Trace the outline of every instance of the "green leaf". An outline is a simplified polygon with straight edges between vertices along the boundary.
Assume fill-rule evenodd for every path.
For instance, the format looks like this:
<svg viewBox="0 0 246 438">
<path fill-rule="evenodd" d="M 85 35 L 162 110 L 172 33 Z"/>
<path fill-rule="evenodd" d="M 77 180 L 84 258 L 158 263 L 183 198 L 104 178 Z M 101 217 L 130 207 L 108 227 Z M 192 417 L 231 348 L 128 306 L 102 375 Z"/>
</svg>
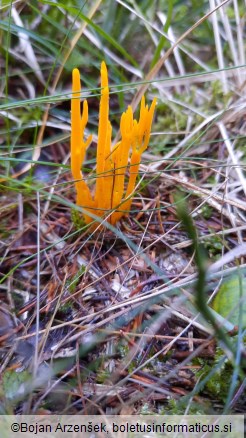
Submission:
<svg viewBox="0 0 246 438">
<path fill-rule="evenodd" d="M 225 281 L 221 286 L 217 294 L 212 303 L 211 307 L 218 313 L 223 317 L 229 320 L 233 324 L 237 326 L 241 325 L 243 329 L 246 328 L 246 278 L 240 278 L 240 276 L 232 276 Z"/>
<path fill-rule="evenodd" d="M 25 394 L 25 389 L 26 383 L 30 380 L 31 376 L 29 372 L 25 370 L 19 373 L 14 370 L 11 369 L 6 371 L 3 375 L 3 380 L 2 382 L 5 395 L 6 398 L 13 401 L 13 400 L 17 401 L 23 398 Z"/>
</svg>

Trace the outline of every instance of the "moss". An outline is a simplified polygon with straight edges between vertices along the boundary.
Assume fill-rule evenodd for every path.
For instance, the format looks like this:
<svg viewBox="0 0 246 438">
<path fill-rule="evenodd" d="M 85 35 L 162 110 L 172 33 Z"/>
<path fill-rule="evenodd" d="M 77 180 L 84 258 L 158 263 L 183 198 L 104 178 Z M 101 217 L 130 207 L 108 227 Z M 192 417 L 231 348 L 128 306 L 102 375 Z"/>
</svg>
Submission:
<svg viewBox="0 0 246 438">
<path fill-rule="evenodd" d="M 85 266 L 81 266 L 77 273 L 69 280 L 68 287 L 70 293 L 72 294 L 76 291 L 76 287 L 78 283 L 83 275 L 86 269 L 86 267 Z"/>
<path fill-rule="evenodd" d="M 126 341 L 122 339 L 117 345 L 117 349 L 116 351 L 120 356 L 123 360 L 126 357 L 129 352 L 130 348 L 129 350 L 129 345 Z"/>
<path fill-rule="evenodd" d="M 205 107 L 210 113 L 213 108 L 218 109 L 222 109 L 222 107 L 227 107 L 228 103 L 232 96 L 233 96 L 231 92 L 227 93 L 226 94 L 223 90 L 222 82 L 218 80 L 216 80 L 210 85 L 208 91 L 210 98 L 207 102 L 207 104 Z"/>
<path fill-rule="evenodd" d="M 210 219 L 213 213 L 213 209 L 208 205 L 206 204 L 202 206 L 201 211 L 202 216 L 206 219 Z"/>
<path fill-rule="evenodd" d="M 167 407 L 164 408 L 159 411 L 158 414 L 165 415 L 183 415 L 187 410 L 187 397 L 181 397 L 179 400 L 171 399 L 168 402 Z M 192 415 L 205 415 L 209 413 L 209 410 L 210 406 L 206 404 L 202 405 L 192 400 L 190 404 L 189 402 L 189 409 L 187 413 L 187 414 Z"/>
<path fill-rule="evenodd" d="M 85 228 L 86 224 L 83 216 L 77 209 L 73 208 L 71 211 L 71 218 L 74 225 L 76 229 L 76 230 L 80 230 L 84 228 Z"/>
<path fill-rule="evenodd" d="M 59 310 L 59 314 L 61 315 L 65 314 L 66 316 L 67 312 L 70 312 L 71 310 L 71 302 L 68 301 L 66 302 L 65 303 L 60 305 Z"/>
<path fill-rule="evenodd" d="M 209 239 L 205 239 L 203 243 L 205 249 L 208 251 L 210 258 L 214 259 L 215 258 L 216 260 L 216 257 L 221 257 L 221 253 L 224 247 L 222 237 L 217 235 L 213 235 L 215 236 L 211 236 Z"/>
<path fill-rule="evenodd" d="M 196 376 L 198 379 L 202 378 L 201 383 L 209 374 L 209 379 L 205 382 L 204 389 L 212 397 L 217 398 L 215 399 L 224 402 L 227 398 L 229 389 L 231 384 L 231 380 L 233 372 L 233 366 L 229 360 L 225 359 L 224 354 L 222 350 L 218 348 L 216 352 L 215 357 L 213 361 L 206 361 L 206 362 L 202 359 L 198 359 L 199 363 L 202 365 L 201 369 L 197 372 Z"/>
<path fill-rule="evenodd" d="M 96 379 L 97 383 L 102 384 L 103 384 L 108 380 L 110 379 L 111 374 L 109 370 L 103 369 L 105 370 L 97 370 L 97 374 Z"/>
</svg>

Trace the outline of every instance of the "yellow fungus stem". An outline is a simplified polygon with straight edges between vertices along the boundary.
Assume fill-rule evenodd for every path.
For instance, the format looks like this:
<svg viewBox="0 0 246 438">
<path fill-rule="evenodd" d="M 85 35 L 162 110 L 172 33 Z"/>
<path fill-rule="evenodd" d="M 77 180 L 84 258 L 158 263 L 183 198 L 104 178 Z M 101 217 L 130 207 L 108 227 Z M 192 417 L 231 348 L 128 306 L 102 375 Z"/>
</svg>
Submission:
<svg viewBox="0 0 246 438">
<path fill-rule="evenodd" d="M 103 201 L 105 198 L 105 177 L 104 173 L 105 167 L 105 159 L 110 155 L 111 139 L 109 143 L 109 134 L 108 130 L 112 131 L 111 130 L 111 126 L 109 120 L 109 94 L 108 81 L 107 68 L 105 62 L 102 62 L 101 69 L 101 88 L 102 86 L 99 114 L 98 137 L 98 141 L 96 163 L 96 175 L 97 173 L 95 196 L 95 200 L 98 205 L 99 202 L 102 206 Z"/>
</svg>

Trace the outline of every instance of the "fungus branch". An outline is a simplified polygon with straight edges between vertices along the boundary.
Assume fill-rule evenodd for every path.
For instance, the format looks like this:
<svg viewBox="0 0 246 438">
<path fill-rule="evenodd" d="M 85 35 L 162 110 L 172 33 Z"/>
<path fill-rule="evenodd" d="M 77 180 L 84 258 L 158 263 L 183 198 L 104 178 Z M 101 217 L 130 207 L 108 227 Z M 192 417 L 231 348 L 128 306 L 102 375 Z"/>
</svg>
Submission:
<svg viewBox="0 0 246 438">
<path fill-rule="evenodd" d="M 71 121 L 71 170 L 75 183 L 77 205 L 103 218 L 107 218 L 107 221 L 114 225 L 124 215 L 129 213 L 136 184 L 142 154 L 148 146 L 156 102 L 155 98 L 149 109 L 143 96 L 141 101 L 139 121 L 134 119 L 131 105 L 121 116 L 120 125 L 121 139 L 113 148 L 111 144 L 112 128 L 109 118 L 109 95 L 108 76 L 106 64 L 102 61 L 101 68 L 101 85 L 102 89 L 100 102 L 98 132 L 98 140 L 96 162 L 96 176 L 95 195 L 93 196 L 84 178 L 81 168 L 85 159 L 86 150 L 92 140 L 92 134 L 84 141 L 85 130 L 88 120 L 88 102 L 84 99 L 82 114 L 80 107 L 80 95 L 81 91 L 80 74 L 78 69 L 73 69 L 72 80 Z M 94 220 L 84 213 L 85 224 L 89 224 Z M 130 160 L 128 184 L 125 189 L 125 183 L 128 164 Z M 92 228 L 97 226 L 93 223 Z"/>
</svg>

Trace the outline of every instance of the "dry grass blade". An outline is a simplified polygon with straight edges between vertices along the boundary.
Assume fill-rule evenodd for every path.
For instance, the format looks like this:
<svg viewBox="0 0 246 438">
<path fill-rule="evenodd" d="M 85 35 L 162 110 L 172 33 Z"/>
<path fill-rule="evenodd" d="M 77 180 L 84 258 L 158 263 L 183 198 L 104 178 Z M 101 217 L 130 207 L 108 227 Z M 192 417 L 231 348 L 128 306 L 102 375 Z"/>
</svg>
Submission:
<svg viewBox="0 0 246 438">
<path fill-rule="evenodd" d="M 220 4 L 206 14 L 200 19 L 192 26 L 180 36 L 174 44 L 169 48 L 165 54 L 156 64 L 152 69 L 146 76 L 145 79 L 147 83 L 142 85 L 133 99 L 132 104 L 133 109 L 135 109 L 139 103 L 143 94 L 145 93 L 149 85 L 157 75 L 164 62 L 167 60 L 174 51 L 187 37 L 191 33 L 214 13 L 220 8 L 224 6 L 230 0 L 225 0 Z"/>
</svg>

